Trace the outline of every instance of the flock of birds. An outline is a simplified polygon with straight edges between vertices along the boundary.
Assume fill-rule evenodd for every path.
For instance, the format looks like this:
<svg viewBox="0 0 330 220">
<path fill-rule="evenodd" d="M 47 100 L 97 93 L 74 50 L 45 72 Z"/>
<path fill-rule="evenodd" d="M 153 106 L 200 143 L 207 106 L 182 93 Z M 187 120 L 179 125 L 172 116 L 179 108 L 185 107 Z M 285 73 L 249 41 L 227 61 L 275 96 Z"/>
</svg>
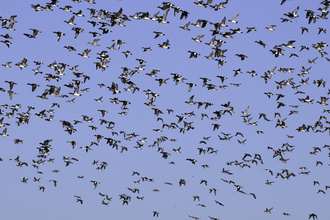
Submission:
<svg viewBox="0 0 330 220">
<path fill-rule="evenodd" d="M 74 5 L 66 5 L 59 1 L 53 0 L 44 4 L 30 4 L 37 18 L 63 9 L 67 15 L 57 18 L 63 30 L 41 30 L 25 26 L 23 31 L 15 27 L 24 19 L 24 15 L 1 16 L 1 63 L 2 81 L 0 85 L 0 128 L 1 142 L 9 138 L 14 148 L 26 144 L 19 130 L 43 120 L 38 129 L 55 129 L 62 136 L 28 141 L 39 144 L 36 157 L 27 159 L 17 151 L 19 155 L 7 157 L 0 155 L 1 166 L 10 161 L 21 169 L 33 169 L 34 175 L 20 177 L 23 184 L 37 184 L 35 188 L 46 195 L 48 188 L 64 184 L 56 179 L 47 179 L 43 169 L 53 163 L 63 168 L 51 170 L 59 176 L 68 167 L 75 166 L 85 159 L 98 171 L 106 172 L 111 161 L 103 161 L 88 156 L 96 152 L 103 154 L 104 148 L 109 148 L 124 161 L 127 154 L 139 150 L 146 155 L 160 155 L 155 159 L 167 162 L 160 167 L 151 164 L 150 170 L 157 169 L 170 179 L 171 174 L 166 173 L 167 166 L 176 166 L 182 162 L 174 159 L 176 154 L 184 155 L 183 163 L 191 165 L 187 168 L 176 168 L 182 177 L 175 182 L 166 181 L 164 185 L 183 188 L 194 182 L 198 182 L 199 187 L 206 187 L 205 196 L 188 192 L 190 199 L 196 206 L 204 208 L 213 205 L 203 203 L 203 197 L 214 195 L 215 210 L 226 207 L 226 199 L 219 195 L 219 188 L 226 184 L 231 186 L 230 191 L 258 200 L 258 192 L 250 190 L 235 179 L 235 172 L 230 169 L 235 164 L 239 169 L 236 173 L 252 170 L 270 175 L 262 184 L 272 186 L 281 179 L 288 182 L 311 174 L 310 168 L 298 164 L 296 172 L 286 166 L 299 147 L 292 144 L 298 135 L 314 133 L 324 146 L 307 146 L 311 158 L 330 150 L 329 137 L 330 133 L 328 101 L 330 96 L 327 73 L 314 72 L 313 68 L 318 62 L 329 66 L 330 58 L 326 50 L 329 45 L 323 41 L 314 42 L 309 45 L 300 45 L 298 40 L 289 39 L 278 45 L 269 45 L 266 38 L 261 40 L 255 34 L 245 55 L 239 48 L 226 46 L 241 35 L 250 35 L 261 30 L 274 33 L 287 23 L 293 25 L 299 18 L 306 24 L 297 35 L 308 35 L 320 21 L 328 19 L 330 1 L 326 0 L 316 4 L 317 11 L 296 6 L 293 10 L 283 15 L 277 22 L 266 27 L 242 27 L 237 25 L 245 18 L 240 14 L 221 18 L 221 11 L 237 3 L 231 0 L 216 4 L 211 0 L 198 0 L 186 3 L 163 2 L 153 12 L 139 11 L 134 14 L 125 14 L 125 7 L 112 12 L 105 9 L 93 9 L 98 4 L 93 0 L 85 0 L 92 6 L 76 11 L 76 4 L 83 5 L 88 3 L 78 0 L 72 0 Z M 179 57 L 194 66 L 203 59 L 209 62 L 208 68 L 213 68 L 213 74 L 187 73 L 166 73 L 156 65 L 171 58 L 161 56 L 164 51 L 181 50 L 169 33 L 159 30 L 168 24 L 177 33 L 183 45 L 187 37 L 201 48 L 184 51 L 185 57 Z M 161 184 L 156 178 L 144 176 L 145 170 L 131 170 L 130 177 L 134 178 L 125 191 L 116 195 L 113 189 L 111 195 L 98 191 L 102 181 L 98 179 L 88 179 L 83 173 L 75 176 L 80 181 L 90 182 L 90 189 L 101 196 L 100 204 L 111 207 L 119 198 L 121 205 L 130 206 L 132 200 L 145 201 L 144 191 L 138 187 L 146 183 Z M 62 54 L 54 58 L 51 53 L 47 58 L 40 56 L 38 61 L 29 57 L 35 51 L 25 51 L 23 57 L 8 61 L 4 54 L 24 42 L 37 40 L 48 31 L 52 37 L 47 44 L 57 45 L 70 38 L 71 45 L 61 46 Z M 241 67 L 241 63 L 248 63 L 260 47 L 278 63 L 264 70 Z M 242 92 L 246 94 L 265 87 L 269 88 L 260 95 L 261 103 L 275 109 L 268 113 L 256 112 L 260 104 L 253 101 L 243 108 L 237 106 Z M 280 134 L 275 139 L 283 142 L 279 147 L 269 143 L 262 146 L 263 150 L 252 149 L 249 140 L 273 132 L 262 128 L 285 131 L 284 139 Z M 151 36 L 147 41 L 151 45 L 130 45 L 128 36 L 112 39 L 112 34 L 120 33 L 123 28 L 131 28 L 144 38 Z M 215 161 L 218 167 L 212 171 L 216 176 L 217 184 L 207 179 L 187 181 L 189 175 L 194 173 L 197 166 L 204 170 L 211 169 Z M 277 59 L 298 59 L 303 54 L 315 52 L 319 55 L 300 62 L 301 70 L 291 67 L 280 67 Z M 60 151 L 53 143 L 58 141 L 72 152 L 82 151 L 84 159 L 68 156 L 53 157 L 53 151 Z M 131 24 L 144 21 L 159 25 L 159 29 L 149 33 L 134 29 Z M 195 21 L 189 19 L 203 9 L 217 14 L 212 21 L 201 18 Z M 315 193 L 327 196 L 330 183 L 313 180 L 311 185 L 320 187 Z M 218 160 L 220 153 L 237 150 L 239 154 L 244 151 L 240 157 L 227 161 Z M 10 69 L 15 69 L 15 75 L 24 72 L 25 76 L 19 76 L 15 82 L 5 72 Z M 83 196 L 74 194 L 74 202 L 83 205 L 88 203 Z M 150 217 L 161 217 L 163 213 L 159 209 L 150 211 Z M 315 167 L 329 166 L 329 162 L 316 159 Z M 317 213 L 305 212 L 306 219 L 318 219 Z M 244 81 L 236 82 L 242 76 L 248 76 L 253 85 L 248 85 Z M 326 27 L 318 27 L 317 35 L 326 36 Z M 185 4 L 194 4 L 195 11 L 184 11 Z M 277 207 L 263 207 L 266 214 L 272 214 Z M 119 58 L 120 69 L 114 69 L 112 60 Z M 212 220 L 221 219 L 222 209 L 217 216 L 205 214 Z M 235 99 L 222 101 L 228 90 Z M 84 71 L 80 66 L 93 65 L 94 71 Z M 185 21 L 183 26 L 173 27 L 174 20 Z M 299 2 L 282 0 L 278 4 L 284 7 L 288 2 L 299 4 Z M 180 61 L 176 60 L 170 67 L 180 69 Z M 288 210 L 279 213 L 284 216 L 296 216 Z M 221 150 L 223 143 L 233 145 L 231 149 Z M 150 60 L 134 54 L 152 54 Z M 200 31 L 197 36 L 185 35 L 194 30 Z M 205 218 L 193 214 L 185 215 L 194 219 Z M 92 41 L 81 42 L 82 36 L 88 36 Z M 164 191 L 158 186 L 151 191 L 156 193 Z M 90 109 L 98 109 L 85 114 L 76 113 Z M 308 109 L 305 116 L 298 118 L 304 108 Z M 13 32 L 22 36 L 20 41 L 13 37 Z M 271 169 L 267 166 L 275 160 L 277 165 Z M 133 114 L 136 121 L 124 121 Z M 46 64 L 43 58 L 56 60 Z M 141 93 L 146 102 L 139 102 Z M 319 97 L 308 94 L 317 91 Z M 231 73 L 223 68 L 234 68 Z M 143 127 L 138 130 L 131 130 L 132 127 Z M 25 104 L 17 104 L 18 98 Z M 89 94 L 98 94 L 91 99 Z M 207 48 L 210 52 L 202 55 Z M 136 162 L 141 163 L 137 155 Z M 263 62 L 261 55 L 258 61 Z M 289 126 L 298 123 L 297 127 Z M 244 147 L 238 150 L 233 147 Z M 36 131 L 26 130 L 31 133 Z"/>
</svg>

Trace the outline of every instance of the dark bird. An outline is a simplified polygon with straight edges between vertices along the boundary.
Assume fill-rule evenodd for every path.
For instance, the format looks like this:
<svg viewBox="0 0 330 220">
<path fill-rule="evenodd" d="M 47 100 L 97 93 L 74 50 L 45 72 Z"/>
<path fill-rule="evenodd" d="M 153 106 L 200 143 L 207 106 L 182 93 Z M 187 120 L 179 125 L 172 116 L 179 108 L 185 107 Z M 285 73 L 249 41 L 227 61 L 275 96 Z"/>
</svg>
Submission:
<svg viewBox="0 0 330 220">
<path fill-rule="evenodd" d="M 311 219 L 316 220 L 317 219 L 317 215 L 313 213 L 309 214 L 309 219 L 313 218 Z"/>
<path fill-rule="evenodd" d="M 236 56 L 240 57 L 242 61 L 246 58 L 247 58 L 249 57 L 243 54 L 236 54 Z"/>
<path fill-rule="evenodd" d="M 21 180 L 21 182 L 26 183 L 27 183 L 27 182 L 29 178 L 22 177 L 24 178 Z"/>
<path fill-rule="evenodd" d="M 156 217 L 154 216 L 158 217 L 159 216 L 159 212 L 157 211 L 153 211 L 153 217 Z"/>
<path fill-rule="evenodd" d="M 255 41 L 255 43 L 257 43 L 264 47 L 264 49 L 266 45 L 263 41 L 259 40 L 260 41 Z"/>
<path fill-rule="evenodd" d="M 273 208 L 273 207 L 269 209 L 267 207 L 266 210 L 264 212 L 271 214 L 271 212 Z"/>
<path fill-rule="evenodd" d="M 158 44 L 158 46 L 164 49 L 169 49 L 171 48 L 167 46 L 170 45 L 169 42 L 168 38 L 165 43 L 164 41 L 163 44 Z"/>
<path fill-rule="evenodd" d="M 34 31 L 33 32 L 31 36 L 31 34 L 24 33 L 24 35 L 30 38 L 35 38 L 38 33 L 41 33 L 41 31 L 38 31 L 40 30 L 30 28 L 30 30 Z"/>
<path fill-rule="evenodd" d="M 53 34 L 54 32 L 57 36 L 57 41 L 60 41 L 61 37 L 61 36 L 65 36 L 65 33 L 58 31 L 54 31 Z"/>
<path fill-rule="evenodd" d="M 216 204 L 223 206 L 224 206 L 222 203 L 216 200 L 215 199 Z"/>
<path fill-rule="evenodd" d="M 292 19 L 299 17 L 297 14 L 298 10 L 299 10 L 299 6 L 292 12 L 288 12 L 287 14 L 283 14 L 286 16 Z"/>
<path fill-rule="evenodd" d="M 63 21 L 66 23 L 70 25 L 75 25 L 77 24 L 73 23 L 75 18 L 75 16 L 72 16 L 70 20 L 68 21 Z"/>
<path fill-rule="evenodd" d="M 74 39 L 76 39 L 79 35 L 81 33 L 85 30 L 84 29 L 77 27 L 73 27 L 72 30 L 76 32 L 75 33 Z"/>
<path fill-rule="evenodd" d="M 155 35 L 156 34 L 154 38 L 158 38 L 160 36 L 165 36 L 165 34 L 161 32 L 154 31 Z"/>
<path fill-rule="evenodd" d="M 3 40 L 5 41 L 0 41 L 1 42 L 5 44 L 6 44 L 7 47 L 10 48 L 10 44 L 11 44 L 13 43 L 8 40 Z"/>
<path fill-rule="evenodd" d="M 190 54 L 189 58 L 197 58 L 200 54 L 196 52 L 188 50 L 190 51 L 188 51 Z"/>
</svg>

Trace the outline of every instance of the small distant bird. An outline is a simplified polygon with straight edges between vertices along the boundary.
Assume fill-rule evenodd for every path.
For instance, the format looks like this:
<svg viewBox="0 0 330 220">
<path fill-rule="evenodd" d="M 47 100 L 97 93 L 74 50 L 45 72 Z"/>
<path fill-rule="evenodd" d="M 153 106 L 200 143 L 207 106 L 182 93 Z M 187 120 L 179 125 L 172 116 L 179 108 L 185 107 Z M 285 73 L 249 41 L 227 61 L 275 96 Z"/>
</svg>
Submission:
<svg viewBox="0 0 330 220">
<path fill-rule="evenodd" d="M 310 214 L 309 215 L 309 219 L 312 218 L 314 219 L 312 220 L 314 220 L 318 219 L 316 214 L 312 213 Z"/>
<path fill-rule="evenodd" d="M 75 25 L 77 24 L 73 23 L 75 18 L 74 14 L 69 21 L 63 21 L 66 23 L 70 25 Z"/>
<path fill-rule="evenodd" d="M 189 99 L 189 101 L 185 101 L 185 103 L 192 105 L 197 104 L 193 101 L 194 95 L 192 95 Z"/>
<path fill-rule="evenodd" d="M 288 12 L 287 14 L 283 14 L 286 16 L 292 19 L 299 17 L 297 14 L 298 10 L 299 10 L 299 6 L 292 12 Z"/>
<path fill-rule="evenodd" d="M 320 28 L 319 26 L 318 30 L 319 29 L 318 33 L 319 35 L 322 31 L 325 35 L 326 33 L 326 29 L 324 28 Z"/>
<path fill-rule="evenodd" d="M 153 31 L 155 32 L 152 32 L 156 34 L 154 38 L 158 38 L 160 36 L 165 36 L 165 34 L 161 32 Z"/>
<path fill-rule="evenodd" d="M 197 42 L 203 42 L 200 40 L 203 36 L 204 38 L 204 35 L 199 35 L 195 38 L 193 38 L 191 39 Z"/>
<path fill-rule="evenodd" d="M 169 39 L 167 39 L 165 43 L 164 41 L 163 44 L 158 44 L 158 46 L 164 49 L 169 49 L 171 48 L 167 46 L 171 44 L 169 44 Z"/>
<path fill-rule="evenodd" d="M 49 182 L 53 182 L 53 183 L 56 188 L 57 184 L 57 181 L 55 180 L 49 180 Z"/>
<path fill-rule="evenodd" d="M 281 5 L 282 5 L 288 0 L 282 0 L 280 4 Z"/>
<path fill-rule="evenodd" d="M 236 54 L 236 56 L 240 57 L 242 61 L 246 58 L 247 58 L 249 57 L 243 54 Z"/>
<path fill-rule="evenodd" d="M 132 54 L 131 52 L 127 50 L 127 51 L 121 53 L 124 53 L 126 58 L 128 58 L 129 55 L 133 55 Z"/>
<path fill-rule="evenodd" d="M 43 190 L 41 191 L 44 192 L 45 188 L 44 186 L 39 186 L 39 190 Z"/>
<path fill-rule="evenodd" d="M 272 211 L 273 207 L 269 209 L 267 207 L 266 210 L 264 212 L 271 214 L 271 209 Z"/>
<path fill-rule="evenodd" d="M 91 49 L 85 49 L 82 54 L 80 53 L 77 54 L 85 58 L 89 58 L 88 53 L 91 52 Z"/>
<path fill-rule="evenodd" d="M 27 182 L 29 178 L 22 177 L 24 178 L 21 180 L 21 182 L 26 183 L 27 183 Z"/>
<path fill-rule="evenodd" d="M 259 40 L 260 41 L 255 41 L 255 43 L 257 43 L 264 47 L 264 49 L 266 45 L 263 41 Z"/>
<path fill-rule="evenodd" d="M 57 31 L 58 32 L 54 31 L 53 33 L 57 34 L 57 41 L 60 41 L 61 37 L 61 36 L 65 36 L 65 34 L 63 32 Z"/>
<path fill-rule="evenodd" d="M 227 20 L 233 23 L 238 23 L 236 20 L 236 19 L 239 15 L 240 14 L 236 14 L 231 20 Z"/>
<path fill-rule="evenodd" d="M 93 46 L 100 46 L 97 42 L 101 39 L 94 39 L 93 42 L 88 42 L 88 44 L 91 44 Z"/>
<path fill-rule="evenodd" d="M 274 31 L 275 29 L 273 28 L 277 26 L 275 25 L 270 25 L 270 27 L 267 27 L 265 28 L 271 31 Z"/>
<path fill-rule="evenodd" d="M 3 136 L 9 136 L 7 133 L 7 128 L 5 128 L 0 135 Z"/>
<path fill-rule="evenodd" d="M 247 27 L 248 31 L 245 33 L 248 33 L 252 31 L 256 31 L 255 27 Z"/>
<path fill-rule="evenodd" d="M 270 182 L 267 180 L 265 184 L 270 185 L 275 182 Z"/>
<path fill-rule="evenodd" d="M 190 54 L 189 58 L 197 58 L 200 54 L 196 52 L 188 50 L 190 51 L 188 51 Z"/>
<path fill-rule="evenodd" d="M 24 33 L 24 35 L 30 38 L 35 38 L 38 33 L 40 33 L 42 32 L 36 29 L 31 28 L 29 29 L 33 31 L 32 35 L 30 34 Z"/>
<path fill-rule="evenodd" d="M 315 58 L 311 60 L 308 59 L 308 63 L 313 64 L 315 64 L 316 59 L 318 59 L 318 57 Z"/>
<path fill-rule="evenodd" d="M 223 206 L 224 206 L 222 203 L 216 200 L 215 199 L 216 204 Z"/>
<path fill-rule="evenodd" d="M 11 44 L 13 43 L 8 40 L 3 40 L 5 41 L 0 41 L 1 42 L 5 44 L 6 44 L 7 47 L 10 48 L 10 44 Z"/>
<path fill-rule="evenodd" d="M 254 199 L 256 199 L 256 195 L 253 193 L 248 193 L 253 196 Z"/>
<path fill-rule="evenodd" d="M 190 25 L 190 22 L 189 22 L 183 26 L 180 26 L 181 29 L 189 31 L 191 30 L 187 27 Z"/>
</svg>

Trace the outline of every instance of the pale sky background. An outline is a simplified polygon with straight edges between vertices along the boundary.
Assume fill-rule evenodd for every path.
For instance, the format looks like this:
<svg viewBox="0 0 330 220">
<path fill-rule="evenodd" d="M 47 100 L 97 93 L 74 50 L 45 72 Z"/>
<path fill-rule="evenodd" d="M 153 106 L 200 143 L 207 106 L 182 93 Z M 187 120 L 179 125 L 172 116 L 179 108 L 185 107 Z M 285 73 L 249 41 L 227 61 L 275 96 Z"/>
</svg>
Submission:
<svg viewBox="0 0 330 220">
<path fill-rule="evenodd" d="M 12 62 L 9 69 L 0 65 L 0 95 L 1 113 L 0 134 L 6 129 L 9 136 L 0 136 L 0 172 L 1 178 L 0 219 L 109 219 L 153 219 L 154 210 L 159 212 L 158 219 L 207 219 L 211 217 L 221 219 L 308 219 L 313 212 L 320 220 L 329 218 L 330 213 L 326 206 L 330 201 L 326 186 L 330 186 L 329 167 L 329 152 L 330 138 L 328 106 L 317 103 L 329 98 L 329 49 L 327 45 L 319 52 L 314 45 L 328 42 L 328 33 L 319 32 L 319 28 L 329 28 L 329 20 L 320 17 L 325 6 L 319 1 L 287 1 L 281 5 L 281 0 L 272 1 L 258 0 L 247 1 L 231 0 L 217 11 L 210 7 L 199 6 L 193 1 L 172 1 L 165 24 L 151 20 L 131 18 L 136 12 L 148 12 L 150 19 L 156 12 L 160 16 L 164 16 L 163 3 L 159 0 L 133 1 L 94 0 L 96 4 L 60 0 L 51 10 L 36 11 L 30 5 L 47 6 L 47 1 L 25 1 L 13 0 L 3 2 L 0 11 L 3 27 L 0 31 L 1 35 L 9 34 L 13 39 L 0 38 L 11 42 L 9 49 L 4 43 L 0 43 L 0 63 Z M 222 34 L 238 28 L 243 32 L 234 34 L 230 40 L 217 33 L 215 39 L 225 41 L 219 49 L 227 50 L 222 57 L 205 58 L 216 48 L 205 44 L 210 42 L 215 23 L 221 23 L 224 17 L 226 26 L 219 29 Z M 101 22 L 109 23 L 110 18 L 105 19 L 91 18 L 88 8 L 96 10 L 95 17 L 101 9 L 106 10 L 112 15 L 123 9 L 121 19 L 125 15 L 131 20 L 124 22 L 125 28 L 118 25 L 106 26 L 111 32 L 102 35 Z M 124 67 L 134 70 L 140 65 L 136 58 L 145 60 L 144 69 L 125 77 L 140 89 L 134 92 L 124 90 L 130 85 L 123 84 L 120 78 Z M 104 137 L 86 153 L 81 147 L 90 146 L 98 134 L 118 141 L 118 150 L 109 145 Z M 95 69 L 100 51 L 106 51 L 110 59 L 105 70 Z M 46 139 L 51 139 L 51 150 L 45 158 L 40 158 L 38 148 Z M 287 44 L 289 40 L 294 41 L 293 48 L 282 46 L 284 56 L 275 57 L 270 51 L 277 45 Z M 47 94 L 47 99 L 39 98 L 50 86 L 61 87 L 59 95 L 68 95 L 62 98 Z M 82 96 L 72 96 L 73 90 L 63 85 L 71 83 L 76 87 L 74 80 L 80 80 L 79 90 L 89 88 L 88 92 L 78 91 Z M 144 104 L 149 102 L 144 91 L 149 89 L 157 95 L 152 108 Z M 59 67 L 63 63 L 68 65 L 62 75 L 47 66 L 55 61 Z M 193 102 L 209 102 L 213 104 L 207 108 L 185 103 L 194 95 Z M 223 105 L 229 102 L 234 114 L 226 113 L 217 119 L 214 111 L 230 110 Z M 69 68 L 79 64 L 76 72 L 91 77 L 85 83 L 83 77 L 77 78 Z M 76 131 L 71 136 L 62 125 L 63 120 L 71 123 Z M 187 19 L 180 20 L 181 12 L 174 16 L 174 6 L 189 13 Z M 128 110 L 121 109 L 122 103 L 114 104 L 109 101 L 114 98 L 131 102 L 126 106 Z M 74 26 L 64 23 L 80 10 L 85 17 L 75 17 Z M 308 23 L 305 10 L 311 10 L 317 18 L 315 22 Z M 167 159 L 162 158 L 162 154 L 155 141 L 163 137 L 168 139 L 158 144 L 163 151 L 170 154 Z M 193 25 L 199 18 L 213 23 L 201 28 Z M 109 50 L 114 41 L 119 39 L 125 42 L 118 50 Z M 28 115 L 29 123 L 17 124 L 27 111 L 29 106 L 33 106 Z M 208 90 L 200 77 L 211 79 L 206 83 L 215 85 L 216 91 Z M 199 155 L 199 148 L 207 149 L 211 146 L 217 154 L 206 153 Z M 275 67 L 274 71 L 267 83 L 260 77 Z M 175 85 L 172 73 L 176 73 L 186 80 Z M 244 122 L 243 113 L 248 106 L 249 123 L 256 122 L 256 126 Z M 31 28 L 41 31 L 33 39 L 23 35 L 32 33 Z M 100 119 L 114 122 L 110 131 L 105 124 L 100 125 Z M 85 30 L 75 39 L 73 27 L 79 27 Z M 126 206 L 120 198 L 121 193 L 132 198 Z M 115 94 L 109 90 L 113 82 L 118 85 L 119 94 Z M 279 156 L 273 157 L 275 150 L 281 150 L 286 163 L 281 161 Z M 77 55 L 86 49 L 91 49 L 88 59 Z M 184 128 L 184 122 L 190 123 L 193 128 L 180 133 L 180 128 Z M 21 70 L 16 64 L 27 58 L 27 66 Z M 66 166 L 63 157 L 77 158 L 70 165 Z M 8 29 L 11 21 L 4 23 L 16 14 L 13 30 Z M 298 127 L 312 125 L 308 132 L 298 132 Z M 286 180 L 275 174 L 287 175 L 285 171 L 295 174 Z M 299 6 L 296 19 L 283 15 L 292 13 Z M 51 74 L 61 79 L 46 81 L 46 74 Z M 58 41 L 54 31 L 62 31 L 65 35 Z M 40 85 L 33 93 L 28 83 L 35 83 Z M 26 162 L 28 166 L 17 167 L 19 163 L 13 161 L 18 156 L 21 163 Z M 169 39 L 169 50 L 158 47 Z M 189 50 L 201 54 L 196 58 L 190 58 Z M 87 43 L 95 39 L 100 39 L 97 47 Z M 227 62 L 219 68 L 216 59 L 222 59 Z M 147 76 L 154 69 L 159 70 L 156 77 Z M 259 113 L 265 113 L 270 122 L 258 117 Z M 179 28 L 190 22 L 189 32 Z M 191 39 L 199 35 L 204 35 L 199 43 Z M 162 126 L 174 123 L 179 127 L 173 129 Z M 229 141 L 219 139 L 225 137 L 223 133 L 233 136 Z M 314 85 L 317 80 L 325 82 L 325 87 Z M 286 128 L 275 125 L 283 118 Z M 97 170 L 103 161 L 107 163 L 106 169 Z M 307 97 L 313 100 L 311 104 L 300 102 Z M 257 159 L 252 163 L 256 153 L 261 156 L 263 164 Z M 72 6 L 70 13 L 61 9 L 67 5 Z M 156 79 L 168 79 L 161 87 Z M 153 108 L 160 109 L 164 114 L 155 115 Z M 125 140 L 131 132 L 140 136 Z M 111 201 L 106 201 L 99 193 L 112 197 Z M 196 84 L 189 93 L 187 82 Z M 301 77 L 302 66 L 310 72 Z M 44 110 L 47 117 L 41 118 L 36 115 Z M 84 121 L 82 115 L 93 118 L 92 122 Z M 18 83 L 11 90 L 7 81 Z M 77 51 L 69 51 L 63 46 L 73 46 Z M 248 57 L 242 61 L 236 54 L 243 54 Z M 164 36 L 155 37 L 154 31 L 162 32 Z M 284 68 L 292 68 L 292 72 L 279 72 Z M 276 25 L 273 32 L 265 28 L 271 25 Z M 69 142 L 74 140 L 77 144 L 73 150 Z M 254 42 L 260 40 L 266 43 L 265 47 Z M 243 72 L 234 77 L 234 71 L 239 69 Z M 88 32 L 98 32 L 100 36 L 94 37 Z M 42 73 L 35 74 L 34 70 L 39 66 Z M 178 124 L 178 116 L 185 116 L 184 120 Z M 41 159 L 45 161 L 43 165 L 33 163 Z M 125 58 L 124 51 L 129 51 L 133 54 Z M 151 51 L 143 52 L 142 47 L 150 47 Z M 103 118 L 99 109 L 108 111 Z M 84 204 L 78 203 L 76 196 L 80 196 Z M 302 27 L 308 28 L 308 32 L 301 34 Z M 213 124 L 220 124 L 219 129 L 213 130 Z M 258 74 L 253 77 L 248 73 L 253 70 Z M 274 94 L 270 99 L 266 96 L 267 91 Z M 100 182 L 95 190 L 92 181 Z M 23 143 L 15 144 L 15 139 L 22 139 Z M 187 183 L 179 187 L 180 178 Z M 218 76 L 227 77 L 223 84 Z M 207 186 L 200 184 L 201 180 L 207 180 Z M 127 147 L 128 151 L 121 152 L 121 146 Z M 229 22 L 237 14 L 236 23 Z M 45 121 L 51 114 L 54 121 Z M 136 149 L 138 143 L 143 144 L 142 149 Z M 247 32 L 248 28 L 254 27 L 256 31 Z M 220 1 L 213 1 L 210 5 L 218 5 Z M 181 147 L 180 154 L 172 150 Z M 142 181 L 143 176 L 154 181 Z M 199 196 L 200 201 L 194 201 L 193 196 Z M 315 65 L 307 62 L 316 58 Z M 284 107 L 278 107 L 278 102 L 285 103 Z M 302 45 L 310 49 L 300 51 Z M 201 120 L 201 113 L 209 116 Z M 74 126 L 74 119 L 82 122 Z M 203 137 L 211 137 L 204 144 Z M 57 180 L 57 187 L 49 180 Z M 282 22 L 282 18 L 288 19 L 292 22 Z M 194 165 L 188 159 L 198 160 Z M 276 94 L 284 95 L 279 101 Z M 275 111 L 282 115 L 274 118 Z M 40 61 L 42 65 L 36 65 L 33 61 Z M 52 107 L 53 103 L 58 103 L 60 107 Z M 14 92 L 11 100 L 8 91 Z M 140 190 L 134 193 L 127 188 Z M 89 21 L 97 22 L 95 28 Z M 216 195 L 209 191 L 216 188 Z M 94 101 L 102 96 L 102 102 Z M 99 162 L 97 166 L 92 164 L 94 160 Z M 265 169 L 273 170 L 273 176 Z M 191 112 L 197 116 L 184 115 Z M 234 135 L 240 131 L 244 136 Z M 22 182 L 23 178 L 28 178 L 27 183 Z M 96 131 L 88 126 L 97 126 Z M 299 56 L 290 57 L 291 52 Z M 314 127 L 319 120 L 321 126 Z M 228 170 L 232 175 L 220 171 Z M 300 83 L 308 78 L 307 84 Z M 100 82 L 106 85 L 100 89 Z M 174 109 L 169 115 L 167 109 Z M 243 145 L 238 142 L 247 139 Z M 54 163 L 47 162 L 54 157 Z M 316 166 L 318 160 L 324 163 Z M 264 211 L 273 208 L 269 214 Z M 291 87 L 301 85 L 296 90 Z M 17 103 L 21 107 L 14 110 Z M 310 172 L 306 176 L 300 172 Z M 44 192 L 38 189 L 45 186 Z M 222 180 L 235 182 L 229 184 Z M 274 183 L 266 185 L 267 180 Z M 120 131 L 126 132 L 125 138 Z M 40 182 L 33 181 L 35 176 Z M 118 115 L 124 111 L 127 115 Z M 132 175 L 134 171 L 141 175 Z M 74 98 L 74 103 L 68 103 Z M 53 113 L 46 112 L 53 109 Z"/>
</svg>

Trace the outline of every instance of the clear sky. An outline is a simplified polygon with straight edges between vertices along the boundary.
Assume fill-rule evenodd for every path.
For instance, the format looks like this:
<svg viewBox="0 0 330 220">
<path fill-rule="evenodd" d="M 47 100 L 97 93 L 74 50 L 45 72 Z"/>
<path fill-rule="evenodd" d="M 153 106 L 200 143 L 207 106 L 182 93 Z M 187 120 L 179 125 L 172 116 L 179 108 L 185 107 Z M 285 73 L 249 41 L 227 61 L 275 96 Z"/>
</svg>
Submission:
<svg viewBox="0 0 330 220">
<path fill-rule="evenodd" d="M 0 219 L 119 219 L 280 219 L 329 219 L 330 213 L 326 206 L 330 202 L 329 151 L 330 147 L 329 96 L 329 61 L 327 5 L 325 1 L 292 1 L 239 0 L 226 2 L 182 1 L 163 2 L 159 0 L 132 1 L 98 0 L 94 2 L 61 0 L 57 2 L 12 0 L 3 2 L 0 11 L 1 20 L 0 67 L 0 135 L 0 191 Z M 33 84 L 39 85 L 32 91 Z M 79 29 L 83 31 L 75 37 Z"/>
</svg>

